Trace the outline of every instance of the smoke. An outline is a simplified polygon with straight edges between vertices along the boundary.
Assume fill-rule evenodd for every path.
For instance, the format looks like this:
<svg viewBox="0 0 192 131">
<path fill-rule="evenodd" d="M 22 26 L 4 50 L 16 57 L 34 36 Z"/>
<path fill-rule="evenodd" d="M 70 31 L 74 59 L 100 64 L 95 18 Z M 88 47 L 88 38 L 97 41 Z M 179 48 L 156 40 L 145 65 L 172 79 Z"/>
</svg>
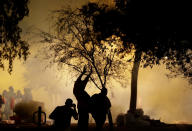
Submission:
<svg viewBox="0 0 192 131">
<path fill-rule="evenodd" d="M 145 113 L 157 119 L 161 119 L 162 121 L 170 123 L 174 123 L 177 121 L 185 122 L 188 123 L 192 123 L 192 119 L 190 116 L 192 108 L 191 101 L 192 95 L 191 85 L 189 85 L 188 81 L 182 78 L 182 76 L 176 78 L 170 79 L 169 79 L 164 75 L 167 73 L 171 73 L 165 69 L 164 65 L 159 67 L 157 66 L 153 69 L 145 69 L 141 70 L 139 78 L 139 91 L 138 95 L 141 100 L 142 106 L 144 110 Z"/>
<path fill-rule="evenodd" d="M 170 73 L 162 66 L 157 66 L 152 69 L 148 68 L 146 69 L 140 69 L 139 73 L 138 84 L 138 107 L 143 109 L 145 114 L 150 115 L 151 118 L 159 119 L 164 122 L 173 123 L 180 121 L 188 123 L 192 123 L 191 110 L 192 112 L 192 106 L 191 102 L 192 98 L 192 93 L 191 86 L 181 77 L 169 79 L 165 76 L 165 73 Z M 22 90 L 25 88 L 29 88 L 32 90 L 33 100 L 43 102 L 48 116 L 50 113 L 56 106 L 64 104 L 67 98 L 72 98 L 76 104 L 76 100 L 73 95 L 72 91 L 74 83 L 77 77 L 74 73 L 69 71 L 67 68 L 63 68 L 63 70 L 57 70 L 57 67 L 53 65 L 51 68 L 45 69 L 46 62 L 42 61 L 31 56 L 24 65 L 18 62 L 15 62 L 13 74 L 11 76 L 7 73 L 1 71 L 0 76 L 0 92 L 12 85 L 16 90 Z M 32 0 L 29 5 L 30 11 L 30 16 L 25 18 L 20 25 L 22 26 L 24 32 L 28 32 L 28 27 L 39 28 L 43 30 L 49 30 L 50 23 L 46 19 L 51 10 L 58 9 L 63 1 L 59 0 L 55 1 L 51 0 Z M 130 75 L 128 72 L 129 77 L 124 80 L 128 81 L 122 85 L 115 81 L 110 81 L 109 90 L 108 95 L 111 101 L 112 105 L 112 112 L 114 120 L 119 113 L 126 113 L 129 108 L 130 96 Z M 34 57 L 34 53 L 39 53 L 38 50 L 42 44 L 39 43 L 31 43 L 30 51 Z M 93 84 L 88 84 L 86 90 L 91 95 L 100 92 L 94 86 Z M 68 0 L 66 1 L 75 7 L 88 2 L 88 0 L 74 0 L 70 1 Z"/>
<path fill-rule="evenodd" d="M 183 122 L 188 123 L 192 123 L 191 112 L 192 108 L 191 101 L 192 95 L 192 91 L 186 80 L 181 77 L 174 78 L 168 79 L 165 74 L 169 72 L 162 66 L 156 66 L 152 69 L 150 68 L 144 69 L 140 69 L 138 81 L 138 95 L 137 108 L 143 108 L 144 114 L 148 115 L 152 118 L 159 119 L 164 122 L 170 123 Z M 25 73 L 25 78 L 28 84 L 26 87 L 32 88 L 33 98 L 36 101 L 44 102 L 46 111 L 49 114 L 55 107 L 59 105 L 63 105 L 67 98 L 72 98 L 76 104 L 76 100 L 72 92 L 73 86 L 75 81 L 77 77 L 73 72 L 69 72 L 67 68 L 64 67 L 63 70 L 57 70 L 56 66 L 49 68 L 45 69 L 45 63 L 41 62 L 36 59 L 32 59 L 31 61 L 27 62 L 27 73 Z M 122 84 L 115 81 L 110 81 L 110 86 L 108 96 L 110 99 L 112 104 L 112 108 L 111 110 L 115 121 L 117 115 L 121 113 L 125 113 L 129 110 L 130 94 L 130 79 L 127 79 L 126 87 L 122 87 Z M 89 83 L 86 88 L 86 91 L 91 95 L 100 91 L 93 86 L 95 85 Z"/>
<path fill-rule="evenodd" d="M 33 100 L 43 102 L 45 103 L 45 108 L 47 113 L 49 114 L 56 106 L 60 105 L 64 105 L 65 101 L 67 98 L 71 98 L 75 101 L 72 91 L 74 80 L 71 79 L 72 77 L 70 73 L 66 73 L 69 71 L 65 70 L 56 70 L 58 69 L 54 66 L 51 68 L 45 68 L 46 64 L 42 61 L 37 60 L 39 59 L 32 58 L 32 59 L 28 61 L 26 65 L 28 72 L 24 74 L 25 76 L 25 78 L 28 82 L 26 88 L 30 88 L 32 92 L 33 96 Z"/>
<path fill-rule="evenodd" d="M 152 118 L 159 119 L 164 122 L 171 123 L 176 123 L 180 122 L 187 123 L 192 123 L 191 110 L 192 112 L 192 106 L 191 102 L 192 98 L 192 92 L 191 87 L 186 80 L 181 77 L 174 78 L 168 79 L 165 74 L 169 72 L 162 66 L 155 66 L 154 68 L 140 69 L 139 73 L 138 84 L 138 107 L 144 109 L 144 114 L 148 115 Z M 14 87 L 15 91 L 20 90 L 23 92 L 23 88 L 30 88 L 32 92 L 33 100 L 36 101 L 43 102 L 48 116 L 50 113 L 56 106 L 64 104 L 67 98 L 72 98 L 76 104 L 76 100 L 72 92 L 73 86 L 76 79 L 78 76 L 64 67 L 63 70 L 57 70 L 57 67 L 55 66 L 45 69 L 46 63 L 35 58 L 29 58 L 25 64 L 21 64 L 15 63 L 13 74 L 11 76 L 2 71 L 0 76 L 1 80 L 1 92 L 6 89 L 11 85 Z M 128 76 L 127 81 L 123 86 L 115 81 L 110 81 L 110 86 L 108 96 L 110 98 L 112 105 L 112 112 L 114 120 L 118 114 L 122 113 L 126 113 L 129 108 L 130 96 L 130 79 Z M 88 84 L 86 89 L 90 95 L 100 92 L 97 88 L 95 88 L 93 84 Z"/>
<path fill-rule="evenodd" d="M 150 68 L 144 69 L 140 69 L 139 73 L 138 84 L 138 93 L 137 108 L 141 108 L 144 110 L 144 114 L 148 115 L 152 118 L 155 119 L 159 119 L 164 122 L 171 123 L 176 123 L 180 122 L 185 123 L 192 123 L 191 113 L 192 107 L 191 103 L 192 95 L 191 85 L 189 85 L 188 81 L 187 81 L 181 77 L 180 77 L 169 79 L 166 77 L 166 73 L 171 73 L 167 70 L 166 70 L 164 66 L 156 66 L 152 69 Z M 114 87 L 112 89 L 114 96 L 115 97 L 111 97 L 112 105 L 113 105 L 112 109 L 114 118 L 120 113 L 125 113 L 127 112 L 129 108 L 130 96 L 130 84 L 127 84 L 127 88 L 123 88 L 117 85 Z"/>
</svg>

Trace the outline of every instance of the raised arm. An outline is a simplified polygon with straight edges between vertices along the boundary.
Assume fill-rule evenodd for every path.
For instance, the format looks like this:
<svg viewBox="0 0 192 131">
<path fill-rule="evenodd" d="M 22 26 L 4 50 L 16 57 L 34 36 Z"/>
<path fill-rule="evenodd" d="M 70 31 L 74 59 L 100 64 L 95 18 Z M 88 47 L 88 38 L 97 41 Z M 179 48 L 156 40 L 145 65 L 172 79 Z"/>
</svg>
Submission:
<svg viewBox="0 0 192 131">
<path fill-rule="evenodd" d="M 84 86 L 83 86 L 85 89 L 87 82 L 88 84 L 88 81 L 92 73 L 92 67 L 90 71 L 90 72 L 83 81 Z"/>
<path fill-rule="evenodd" d="M 80 81 L 82 77 L 86 72 L 86 67 L 84 65 L 83 71 L 77 79 L 77 81 Z"/>
</svg>

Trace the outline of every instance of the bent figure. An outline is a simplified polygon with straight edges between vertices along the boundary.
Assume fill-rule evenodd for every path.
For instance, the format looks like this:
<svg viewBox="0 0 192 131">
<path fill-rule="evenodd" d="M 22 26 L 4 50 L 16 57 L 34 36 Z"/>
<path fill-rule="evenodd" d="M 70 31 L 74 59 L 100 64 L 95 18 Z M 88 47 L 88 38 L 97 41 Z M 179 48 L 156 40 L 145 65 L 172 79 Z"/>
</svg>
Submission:
<svg viewBox="0 0 192 131">
<path fill-rule="evenodd" d="M 49 118 L 54 120 L 54 126 L 57 128 L 68 129 L 70 128 L 71 120 L 72 115 L 74 119 L 77 120 L 78 120 L 78 115 L 76 109 L 76 105 L 74 104 L 73 103 L 72 99 L 67 99 L 64 106 L 57 106 L 54 111 L 50 114 Z"/>
<path fill-rule="evenodd" d="M 90 103 L 91 113 L 93 118 L 94 118 L 96 125 L 97 131 L 102 130 L 102 128 L 106 120 L 106 115 L 108 115 L 109 120 L 110 128 L 112 128 L 112 119 L 110 110 L 111 104 L 111 103 L 107 96 L 107 89 L 105 88 L 103 88 L 99 94 L 94 94 L 91 98 Z"/>
<path fill-rule="evenodd" d="M 89 104 L 90 98 L 89 94 L 85 91 L 85 88 L 87 84 L 89 79 L 92 72 L 92 69 L 90 72 L 83 81 L 82 79 L 81 81 L 82 76 L 86 73 L 86 68 L 84 67 L 83 71 L 77 79 L 74 85 L 73 93 L 75 96 L 77 100 L 77 105 L 79 117 L 78 124 L 78 128 L 81 130 L 88 130 L 88 126 L 89 114 L 88 115 L 89 111 Z"/>
</svg>

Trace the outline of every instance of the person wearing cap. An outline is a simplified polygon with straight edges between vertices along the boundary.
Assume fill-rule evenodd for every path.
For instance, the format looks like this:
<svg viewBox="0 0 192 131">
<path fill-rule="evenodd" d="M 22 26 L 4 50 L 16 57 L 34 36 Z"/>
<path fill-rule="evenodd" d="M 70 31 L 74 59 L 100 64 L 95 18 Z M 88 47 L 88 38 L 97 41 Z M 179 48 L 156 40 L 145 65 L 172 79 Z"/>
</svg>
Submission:
<svg viewBox="0 0 192 131">
<path fill-rule="evenodd" d="M 72 99 L 68 98 L 65 103 L 65 105 L 61 106 L 57 106 L 54 110 L 49 116 L 49 118 L 54 120 L 54 127 L 59 128 L 66 129 L 66 130 L 70 129 L 71 119 L 72 116 L 75 120 L 78 120 L 78 115 L 76 109 L 76 105 L 74 104 L 73 103 Z"/>
</svg>

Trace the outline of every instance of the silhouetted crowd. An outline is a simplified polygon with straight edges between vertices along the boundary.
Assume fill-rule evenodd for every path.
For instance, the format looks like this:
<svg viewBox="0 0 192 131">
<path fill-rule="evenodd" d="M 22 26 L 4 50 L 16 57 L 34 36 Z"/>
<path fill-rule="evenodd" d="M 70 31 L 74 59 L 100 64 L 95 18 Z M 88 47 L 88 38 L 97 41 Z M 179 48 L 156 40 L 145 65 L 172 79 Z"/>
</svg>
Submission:
<svg viewBox="0 0 192 131">
<path fill-rule="evenodd" d="M 84 131 L 88 130 L 89 120 L 89 114 L 91 114 L 95 121 L 96 125 L 96 129 L 97 131 L 101 131 L 108 116 L 109 126 L 111 130 L 113 126 L 112 117 L 110 109 L 111 107 L 111 103 L 107 96 L 107 89 L 104 87 L 102 87 L 101 92 L 92 96 L 91 96 L 87 93 L 85 89 L 90 77 L 92 73 L 92 67 L 91 70 L 90 68 L 88 74 L 87 71 L 86 66 L 84 66 L 84 68 L 82 72 L 75 82 L 73 90 L 73 93 L 77 101 L 77 111 L 76 109 L 76 105 L 74 104 L 72 99 L 68 98 L 63 106 L 57 106 L 49 116 L 49 118 L 54 120 L 54 127 L 59 128 L 65 129 L 66 130 L 70 130 L 71 119 L 72 117 L 76 120 L 78 120 L 78 130 L 80 130 Z M 32 96 L 31 91 L 28 87 L 24 89 L 24 93 L 23 95 L 19 89 L 15 94 L 14 88 L 13 87 L 9 87 L 8 91 L 6 90 L 3 91 L 2 95 L 0 95 L 0 118 L 4 120 L 9 120 L 11 116 L 14 116 L 14 107 L 19 104 L 23 102 L 28 102 L 32 100 Z M 84 75 L 85 75 L 85 77 L 83 81 L 82 78 Z"/>
<path fill-rule="evenodd" d="M 92 67 L 87 75 L 86 74 L 86 67 L 84 67 L 83 71 L 80 75 L 75 82 L 73 90 L 73 93 L 76 98 L 77 102 L 77 104 L 78 114 L 76 110 L 76 106 L 70 98 L 66 100 L 65 105 L 56 107 L 54 111 L 49 115 L 49 118 L 54 120 L 54 127 L 58 128 L 62 128 L 68 130 L 70 130 L 70 125 L 72 116 L 75 120 L 78 120 L 78 130 L 80 130 L 84 131 L 88 130 L 89 114 L 90 113 L 94 119 L 96 124 L 96 130 L 98 131 L 102 130 L 103 127 L 106 120 L 106 116 L 108 116 L 109 124 L 111 130 L 113 127 L 112 116 L 110 111 L 111 103 L 107 96 L 107 89 L 104 87 L 102 88 L 100 93 L 89 96 L 89 95 L 85 90 L 87 84 L 92 73 Z M 84 80 L 81 79 L 84 74 L 86 76 Z"/>
<path fill-rule="evenodd" d="M 22 102 L 20 101 L 25 101 L 25 102 L 33 100 L 32 99 L 32 94 L 30 89 L 29 88 L 25 88 L 24 90 L 24 94 L 23 95 L 19 89 L 16 93 L 11 85 L 8 90 L 7 92 L 7 90 L 3 90 L 2 95 L 0 93 L 0 120 L 9 120 L 12 115 L 13 117 L 14 113 L 13 111 L 16 104 Z"/>
</svg>

